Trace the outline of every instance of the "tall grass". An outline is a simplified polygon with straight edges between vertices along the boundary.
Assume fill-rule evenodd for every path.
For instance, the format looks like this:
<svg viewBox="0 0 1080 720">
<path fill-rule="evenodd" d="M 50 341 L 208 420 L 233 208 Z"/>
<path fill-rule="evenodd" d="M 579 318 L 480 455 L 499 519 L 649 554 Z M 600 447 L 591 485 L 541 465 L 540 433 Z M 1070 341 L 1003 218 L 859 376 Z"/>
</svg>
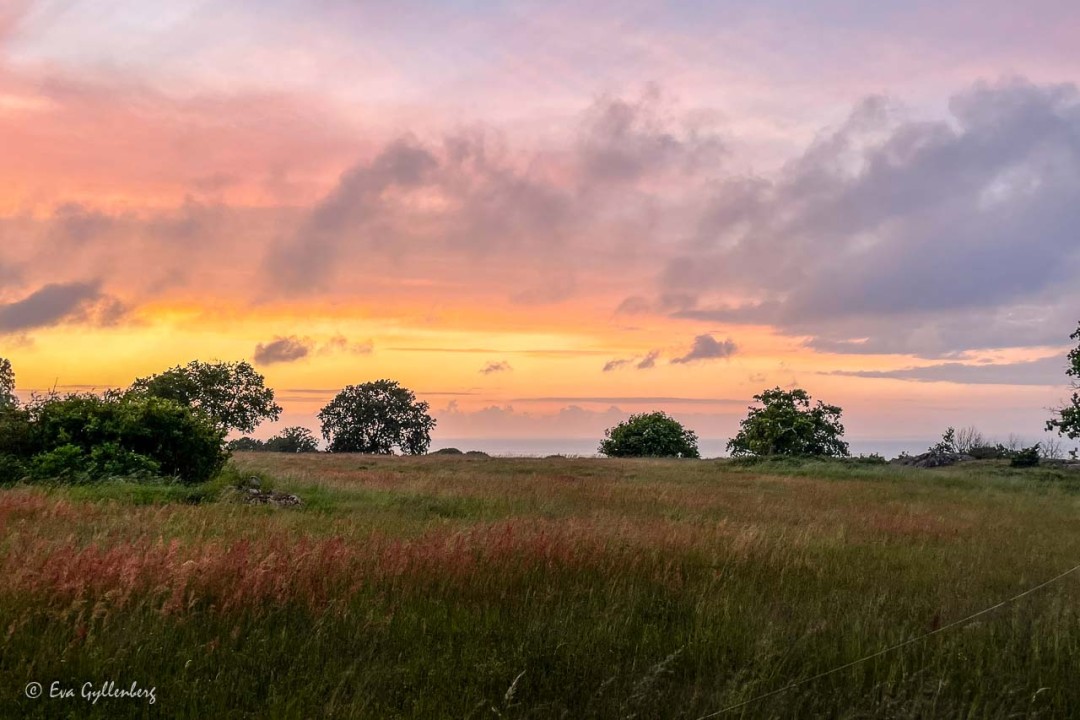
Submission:
<svg viewBox="0 0 1080 720">
<path fill-rule="evenodd" d="M 112 484 L 74 489 L 17 487 L 0 492 L 0 669 L 6 695 L 0 714 L 11 717 L 496 717 L 697 718 L 865 656 L 995 603 L 1080 562 L 1079 497 L 1061 477 L 1009 472 L 991 463 L 932 472 L 832 464 L 750 467 L 714 462 L 288 456 L 238 455 L 227 477 L 194 498 Z M 1080 705 L 1080 578 L 1073 576 L 965 626 L 737 709 L 727 717 L 1064 717 Z M 30 681 L 74 687 L 107 681 L 156 687 L 156 701 L 25 698 L 23 688 Z M 300 511 L 239 504 L 228 482 L 251 474 L 307 500 Z"/>
</svg>

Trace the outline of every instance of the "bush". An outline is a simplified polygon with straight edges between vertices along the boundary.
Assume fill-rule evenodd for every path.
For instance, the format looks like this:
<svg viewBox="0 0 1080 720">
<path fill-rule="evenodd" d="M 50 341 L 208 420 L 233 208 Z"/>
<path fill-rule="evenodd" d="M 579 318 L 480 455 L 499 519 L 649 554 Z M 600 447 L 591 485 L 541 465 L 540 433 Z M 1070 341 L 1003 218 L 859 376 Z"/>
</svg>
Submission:
<svg viewBox="0 0 1080 720">
<path fill-rule="evenodd" d="M 91 394 L 77 394 L 64 397 L 52 396 L 34 399 L 28 410 L 31 449 L 22 456 L 34 479 L 54 478 L 73 481 L 118 477 L 174 476 L 187 484 L 207 481 L 223 467 L 226 457 L 223 448 L 223 433 L 205 417 L 174 401 L 140 395 L 99 397 Z"/>
<path fill-rule="evenodd" d="M 0 485 L 11 484 L 18 482 L 27 477 L 29 470 L 26 464 L 21 458 L 11 455 L 0 455 Z"/>
<path fill-rule="evenodd" d="M 73 444 L 65 444 L 48 451 L 37 454 L 30 461 L 30 478 L 37 480 L 55 480 L 67 482 L 75 482 L 86 481 L 90 479 L 87 456 L 81 447 Z"/>
<path fill-rule="evenodd" d="M 606 439 L 602 441 L 599 447 L 599 453 L 611 457 L 673 457 L 696 458 L 700 457 L 697 444 L 697 436 L 693 431 L 685 429 L 679 422 L 662 412 L 634 414 L 629 419 L 606 431 Z"/>
<path fill-rule="evenodd" d="M 954 428 L 949 426 L 943 435 L 941 441 L 929 448 L 928 452 L 936 454 L 957 454 L 960 452 L 957 446 L 956 436 L 956 432 Z"/>
<path fill-rule="evenodd" d="M 877 453 L 866 454 L 853 457 L 843 458 L 843 461 L 849 463 L 857 465 L 887 465 L 888 461 L 885 457 Z"/>
<path fill-rule="evenodd" d="M 429 454 L 438 455 L 462 455 L 464 454 L 460 449 L 452 447 L 437 450 Z"/>
<path fill-rule="evenodd" d="M 1011 467 L 1022 468 L 1034 467 L 1039 465 L 1040 457 L 1040 443 L 1036 443 L 1034 446 L 1022 449 L 1013 454 L 1010 464 Z"/>
<path fill-rule="evenodd" d="M 266 441 L 261 449 L 271 452 L 296 453 L 309 453 L 318 452 L 318 441 L 308 428 L 300 427 L 285 428 L 282 432 Z"/>
<path fill-rule="evenodd" d="M 231 452 L 257 451 L 261 451 L 265 449 L 265 445 L 261 440 L 245 436 L 240 438 L 229 441 L 226 445 L 227 450 Z"/>
<path fill-rule="evenodd" d="M 995 445 L 983 445 L 973 447 L 968 450 L 967 454 L 978 460 L 1008 459 L 1012 457 L 1015 451 L 1010 450 L 1000 443 Z"/>
<path fill-rule="evenodd" d="M 754 455 L 759 456 L 775 455 L 845 457 L 849 455 L 848 444 L 842 440 L 844 428 L 840 421 L 842 410 L 836 406 L 826 405 L 818 400 L 817 406 L 811 406 L 811 398 L 807 392 L 798 388 L 787 392 L 778 387 L 753 397 L 762 407 L 750 407 L 748 416 L 741 422 L 739 433 L 726 445 L 732 456 Z"/>
</svg>

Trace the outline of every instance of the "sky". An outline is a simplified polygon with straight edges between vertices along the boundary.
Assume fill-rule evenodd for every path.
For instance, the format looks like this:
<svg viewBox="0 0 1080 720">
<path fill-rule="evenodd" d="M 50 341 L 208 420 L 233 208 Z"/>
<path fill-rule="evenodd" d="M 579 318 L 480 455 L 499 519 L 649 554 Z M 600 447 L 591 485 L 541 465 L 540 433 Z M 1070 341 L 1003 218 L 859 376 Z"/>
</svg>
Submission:
<svg viewBox="0 0 1080 720">
<path fill-rule="evenodd" d="M 632 412 L 666 410 L 706 438 L 731 437 L 754 395 L 769 387 L 798 387 L 842 408 L 849 438 L 935 438 L 949 425 L 977 425 L 986 435 L 1035 437 L 1068 392 L 1065 357 L 1080 316 L 1080 4 L 1065 0 L 841 1 L 547 2 L 307 0 L 4 0 L 0 12 L 0 353 L 12 360 L 21 391 L 118 387 L 188 360 L 249 360 L 265 375 L 286 412 L 260 435 L 297 423 L 317 430 L 316 411 L 345 385 L 391 377 L 430 403 L 439 438 L 594 438 Z"/>
</svg>

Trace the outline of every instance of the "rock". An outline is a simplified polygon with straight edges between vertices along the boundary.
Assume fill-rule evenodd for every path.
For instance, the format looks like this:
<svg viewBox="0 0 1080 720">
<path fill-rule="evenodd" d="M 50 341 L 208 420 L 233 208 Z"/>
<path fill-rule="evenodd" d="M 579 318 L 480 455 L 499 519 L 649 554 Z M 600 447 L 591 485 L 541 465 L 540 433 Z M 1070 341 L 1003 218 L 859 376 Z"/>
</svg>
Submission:
<svg viewBox="0 0 1080 720">
<path fill-rule="evenodd" d="M 939 452 L 930 451 L 916 456 L 901 456 L 890 461 L 891 464 L 921 468 L 933 468 L 950 466 L 962 462 L 972 461 L 976 459 L 969 455 L 957 453 Z"/>
<path fill-rule="evenodd" d="M 249 488 L 248 493 L 244 499 L 247 504 L 258 505 L 270 505 L 278 507 L 300 507 L 304 504 L 298 496 L 292 494 L 276 492 L 267 490 L 263 491 L 256 488 Z"/>
<path fill-rule="evenodd" d="M 259 489 L 261 486 L 261 482 L 258 477 L 254 476 L 250 476 L 245 482 L 245 487 L 256 489 Z"/>
</svg>

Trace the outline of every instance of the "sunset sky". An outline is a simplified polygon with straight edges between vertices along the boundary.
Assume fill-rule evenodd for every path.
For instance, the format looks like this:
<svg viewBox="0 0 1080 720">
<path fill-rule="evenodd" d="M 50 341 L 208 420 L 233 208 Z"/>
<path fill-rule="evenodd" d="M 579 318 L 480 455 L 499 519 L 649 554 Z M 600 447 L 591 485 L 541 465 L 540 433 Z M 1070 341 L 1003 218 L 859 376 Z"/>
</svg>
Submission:
<svg viewBox="0 0 1080 720">
<path fill-rule="evenodd" d="M 1074 0 L 599 2 L 288 0 L 2 0 L 0 15 L 0 355 L 12 359 L 21 390 L 111 388 L 192 359 L 250 360 L 265 374 L 287 412 L 264 436 L 289 423 L 318 428 L 313 414 L 343 385 L 395 378 L 432 404 L 438 438 L 593 438 L 632 411 L 666 409 L 706 438 L 729 438 L 755 392 L 796 385 L 842 408 L 850 439 L 935 438 L 948 425 L 976 425 L 988 435 L 1038 438 L 1050 411 L 1067 397 L 1064 357 L 1080 316 L 1080 8 Z"/>
</svg>

